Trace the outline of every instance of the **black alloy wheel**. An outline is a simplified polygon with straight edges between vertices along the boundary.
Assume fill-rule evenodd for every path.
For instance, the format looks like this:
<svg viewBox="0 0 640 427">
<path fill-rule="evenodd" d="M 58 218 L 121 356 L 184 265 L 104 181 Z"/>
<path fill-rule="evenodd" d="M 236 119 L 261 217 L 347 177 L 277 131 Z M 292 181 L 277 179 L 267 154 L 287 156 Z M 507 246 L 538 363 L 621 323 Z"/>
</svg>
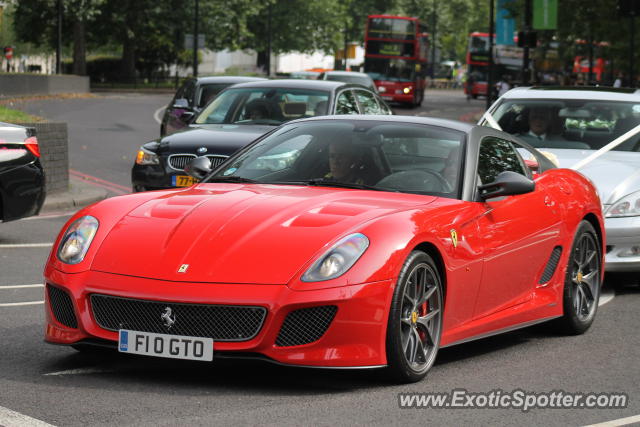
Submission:
<svg viewBox="0 0 640 427">
<path fill-rule="evenodd" d="M 587 220 L 580 223 L 575 235 L 566 271 L 563 296 L 563 316 L 555 321 L 561 332 L 572 335 L 577 335 L 586 332 L 593 322 L 597 311 L 601 287 L 602 258 L 600 242 L 594 228 Z"/>
<path fill-rule="evenodd" d="M 422 251 L 413 251 L 404 263 L 397 282 L 389 314 L 386 343 L 386 350 L 389 376 L 395 381 L 403 383 L 415 382 L 424 378 L 435 360 L 439 347 L 442 330 L 443 308 L 443 288 L 440 274 L 432 258 Z"/>
</svg>

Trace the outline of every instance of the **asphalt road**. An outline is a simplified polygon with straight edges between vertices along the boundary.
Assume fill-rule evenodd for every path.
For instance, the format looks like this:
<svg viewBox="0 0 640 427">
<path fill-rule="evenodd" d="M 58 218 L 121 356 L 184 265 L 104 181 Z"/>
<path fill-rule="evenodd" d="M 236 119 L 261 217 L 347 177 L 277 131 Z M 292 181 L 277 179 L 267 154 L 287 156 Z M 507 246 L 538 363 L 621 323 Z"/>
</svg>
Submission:
<svg viewBox="0 0 640 427">
<path fill-rule="evenodd" d="M 37 425 L 36 420 L 59 426 L 110 425 L 333 425 L 464 425 L 583 425 L 640 415 L 640 363 L 640 336 L 637 332 L 637 308 L 640 304 L 640 289 L 631 277 L 608 277 L 605 288 L 608 299 L 614 290 L 616 297 L 600 307 L 593 327 L 584 336 L 563 337 L 542 325 L 442 350 L 428 378 L 416 384 L 399 386 L 388 383 L 377 371 L 321 370 L 285 367 L 256 362 L 226 361 L 209 364 L 140 357 L 129 357 L 114 353 L 86 355 L 69 348 L 43 344 L 42 270 L 54 238 L 71 214 L 37 217 L 0 225 L 0 425 Z M 129 170 L 138 145 L 156 136 L 159 128 L 152 114 L 170 99 L 168 95 L 110 95 L 105 97 L 31 103 L 29 110 L 46 118 L 69 121 L 72 169 L 129 187 Z M 397 393 L 449 393 L 456 389 L 480 392 L 523 390 L 538 393 L 557 391 L 584 393 L 621 392 L 630 396 L 627 409 L 502 409 L 399 409 Z M 428 114 L 451 118 L 470 117 L 482 110 L 484 101 L 467 101 L 457 92 L 440 92 L 427 97 L 421 110 L 396 110 L 400 113 Z"/>
</svg>

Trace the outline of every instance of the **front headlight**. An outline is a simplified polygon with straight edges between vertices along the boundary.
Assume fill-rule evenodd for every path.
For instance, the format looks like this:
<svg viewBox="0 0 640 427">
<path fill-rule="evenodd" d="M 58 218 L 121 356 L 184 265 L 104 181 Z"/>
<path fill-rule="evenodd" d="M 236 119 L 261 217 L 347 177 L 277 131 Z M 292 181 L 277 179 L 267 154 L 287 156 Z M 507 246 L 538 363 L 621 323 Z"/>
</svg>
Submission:
<svg viewBox="0 0 640 427">
<path fill-rule="evenodd" d="M 610 207 L 606 213 L 605 217 L 619 217 L 640 216 L 640 191 L 629 194 L 616 202 Z"/>
<path fill-rule="evenodd" d="M 324 281 L 336 278 L 348 271 L 355 263 L 369 246 L 369 241 L 367 237 L 359 232 L 345 237 L 338 242 L 314 262 L 301 278 L 302 282 L 313 282 Z"/>
<path fill-rule="evenodd" d="M 83 260 L 95 235 L 99 225 L 98 220 L 91 216 L 83 216 L 75 221 L 69 226 L 61 240 L 57 253 L 58 259 L 67 264 L 77 264 Z"/>
<path fill-rule="evenodd" d="M 145 147 L 140 147 L 136 157 L 136 164 L 141 165 L 155 165 L 159 164 L 159 158 L 157 154 L 144 148 Z"/>
</svg>

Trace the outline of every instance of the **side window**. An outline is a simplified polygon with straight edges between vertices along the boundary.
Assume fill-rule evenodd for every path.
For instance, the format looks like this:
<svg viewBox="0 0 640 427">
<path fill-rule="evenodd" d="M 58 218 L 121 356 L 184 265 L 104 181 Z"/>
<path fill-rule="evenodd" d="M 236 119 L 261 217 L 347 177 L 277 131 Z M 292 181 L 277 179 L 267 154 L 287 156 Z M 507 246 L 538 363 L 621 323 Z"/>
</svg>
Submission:
<svg viewBox="0 0 640 427">
<path fill-rule="evenodd" d="M 336 110 L 336 114 L 359 114 L 358 107 L 355 98 L 353 94 L 350 90 L 345 90 L 339 94 L 337 99 Z"/>
<path fill-rule="evenodd" d="M 183 96 L 189 103 L 189 105 L 193 106 L 194 104 L 195 90 L 195 81 L 189 81 L 185 86 Z"/>
<path fill-rule="evenodd" d="M 380 107 L 381 112 L 380 114 L 392 115 L 393 113 L 391 109 L 382 99 L 378 98 L 378 100 Z"/>
<path fill-rule="evenodd" d="M 356 90 L 355 92 L 359 103 L 361 105 L 363 114 L 383 114 L 377 101 L 372 93 L 361 90 Z"/>
<path fill-rule="evenodd" d="M 478 173 L 482 183 L 488 183 L 493 182 L 500 173 L 506 171 L 512 171 L 528 177 L 521 159 L 511 142 L 493 137 L 487 137 L 482 140 L 479 152 Z"/>
<path fill-rule="evenodd" d="M 172 102 L 172 106 L 174 104 L 177 99 L 181 99 L 184 98 L 184 92 L 186 87 L 190 82 L 191 81 L 187 81 L 180 86 L 176 92 Z"/>
</svg>

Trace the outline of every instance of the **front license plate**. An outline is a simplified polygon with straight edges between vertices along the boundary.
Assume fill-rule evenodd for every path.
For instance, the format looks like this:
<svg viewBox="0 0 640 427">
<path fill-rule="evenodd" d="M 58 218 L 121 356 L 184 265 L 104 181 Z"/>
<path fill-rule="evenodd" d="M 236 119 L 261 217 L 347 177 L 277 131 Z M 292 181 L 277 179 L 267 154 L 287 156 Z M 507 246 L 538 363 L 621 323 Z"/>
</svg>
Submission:
<svg viewBox="0 0 640 427">
<path fill-rule="evenodd" d="M 175 175 L 173 176 L 172 177 L 172 185 L 178 187 L 187 187 L 195 184 L 199 181 L 193 177 L 186 175 Z"/>
<path fill-rule="evenodd" d="M 213 339 L 209 338 L 159 334 L 127 330 L 119 330 L 119 341 L 118 348 L 120 352 L 127 353 L 169 358 L 208 361 L 213 361 Z"/>
<path fill-rule="evenodd" d="M 385 100 L 392 100 L 393 98 L 393 96 L 384 96 L 383 94 L 382 98 Z"/>
</svg>

